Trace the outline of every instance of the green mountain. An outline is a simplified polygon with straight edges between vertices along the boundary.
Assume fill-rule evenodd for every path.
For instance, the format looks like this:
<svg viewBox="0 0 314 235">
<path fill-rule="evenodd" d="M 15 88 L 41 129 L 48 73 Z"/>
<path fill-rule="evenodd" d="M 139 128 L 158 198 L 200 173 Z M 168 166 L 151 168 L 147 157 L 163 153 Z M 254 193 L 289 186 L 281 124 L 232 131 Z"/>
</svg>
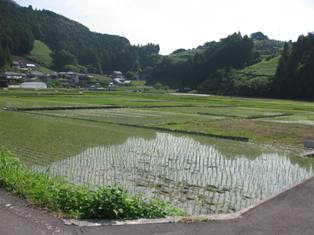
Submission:
<svg viewBox="0 0 314 235">
<path fill-rule="evenodd" d="M 253 53 L 257 53 L 256 57 L 260 59 L 261 62 L 263 58 L 271 56 L 275 56 L 280 54 L 282 49 L 283 49 L 284 43 L 285 42 L 281 41 L 270 39 L 265 35 L 261 32 L 258 32 L 251 34 L 250 37 L 253 41 Z M 210 48 L 210 45 L 214 42 L 206 42 L 205 44 L 194 49 L 184 50 L 186 49 L 179 49 L 175 51 L 168 56 L 168 58 L 174 62 L 183 62 L 188 60 L 192 58 L 197 54 L 201 54 L 205 52 L 207 48 Z"/>
<path fill-rule="evenodd" d="M 148 68 L 145 72 L 145 78 L 152 84 L 159 82 L 174 88 L 187 87 L 203 92 L 221 94 L 244 95 L 254 95 L 261 85 L 269 85 L 275 74 L 278 63 L 278 59 L 284 45 L 284 42 L 269 39 L 267 36 L 260 32 L 256 32 L 249 37 L 240 33 L 235 33 L 217 42 L 216 41 L 208 42 L 201 46 L 191 50 L 178 49 L 168 56 L 164 56 L 152 68 Z M 230 84 L 231 80 L 238 85 L 237 90 Z M 251 87 L 257 88 L 247 92 Z M 232 70 L 232 79 L 229 78 L 231 75 Z M 264 86 L 261 90 L 265 91 Z M 244 86 L 244 89 L 238 86 Z"/>
<path fill-rule="evenodd" d="M 39 40 L 46 44 L 52 51 L 53 62 L 52 67 L 57 70 L 62 70 L 71 65 L 94 73 L 111 72 L 115 70 L 127 71 L 140 69 L 143 65 L 147 65 L 154 61 L 154 56 L 159 53 L 159 46 L 151 44 L 144 46 L 132 46 L 126 38 L 118 36 L 92 32 L 85 26 L 48 10 L 35 10 L 31 7 L 21 7 L 12 1 L 6 0 L 0 0 L 0 39 L 1 51 L 9 50 L 11 54 L 18 55 L 26 55 L 31 52 L 34 44 L 34 40 Z M 8 58 L 2 60 L 2 62 L 0 57 L 0 67 L 10 62 Z"/>
</svg>

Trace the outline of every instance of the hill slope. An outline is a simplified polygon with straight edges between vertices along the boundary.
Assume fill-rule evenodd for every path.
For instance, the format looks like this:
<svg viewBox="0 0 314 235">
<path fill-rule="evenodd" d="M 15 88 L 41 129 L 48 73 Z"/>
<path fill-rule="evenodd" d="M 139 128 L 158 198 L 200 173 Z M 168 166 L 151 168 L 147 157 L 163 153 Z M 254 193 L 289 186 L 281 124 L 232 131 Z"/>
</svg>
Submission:
<svg viewBox="0 0 314 235">
<path fill-rule="evenodd" d="M 44 43 L 38 40 L 35 40 L 34 43 L 33 48 L 29 55 L 28 54 L 28 58 L 34 61 L 39 64 L 41 64 L 47 67 L 51 67 L 53 62 L 52 54 L 52 50 Z"/>
<path fill-rule="evenodd" d="M 244 95 L 264 94 L 269 88 L 272 80 L 275 74 L 279 58 L 284 42 L 268 39 L 268 37 L 260 32 L 253 34 L 249 37 L 240 33 L 235 33 L 217 42 L 208 42 L 194 49 L 187 50 L 181 49 L 177 50 L 170 55 L 163 57 L 154 67 L 147 70 L 145 76 L 151 84 L 158 82 L 168 85 L 174 88 L 187 87 L 198 90 L 204 93 L 210 93 L 234 95 Z M 260 87 L 262 92 L 257 92 Z"/>
<path fill-rule="evenodd" d="M 44 10 L 33 10 L 31 6 L 27 8 L 18 6 L 10 1 L 6 1 L 0 0 L 0 43 L 3 49 L 8 48 L 11 54 L 20 55 L 26 55 L 32 51 L 34 40 L 39 40 L 45 43 L 53 51 L 54 57 L 54 68 L 61 71 L 66 65 L 83 66 L 90 72 L 111 72 L 115 70 L 127 71 L 136 68 L 141 67 L 141 63 L 149 63 L 151 56 L 159 53 L 159 46 L 151 44 L 143 47 L 132 46 L 126 38 L 112 35 L 96 33 L 92 32 L 86 27 L 81 24 L 50 11 Z"/>
</svg>

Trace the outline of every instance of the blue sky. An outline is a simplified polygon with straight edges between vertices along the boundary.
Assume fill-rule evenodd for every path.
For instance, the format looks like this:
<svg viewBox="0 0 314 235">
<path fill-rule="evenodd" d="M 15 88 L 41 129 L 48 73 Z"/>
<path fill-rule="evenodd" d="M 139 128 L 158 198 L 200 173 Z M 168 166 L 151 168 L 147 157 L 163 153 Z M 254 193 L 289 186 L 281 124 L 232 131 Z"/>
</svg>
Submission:
<svg viewBox="0 0 314 235">
<path fill-rule="evenodd" d="M 158 43 L 161 47 L 161 54 L 167 54 L 178 48 L 193 48 L 208 41 L 217 40 L 239 30 L 244 34 L 250 34 L 256 31 L 262 31 L 271 38 L 283 40 L 296 40 L 299 35 L 314 31 L 314 0 L 199 0 L 87 0 L 15 0 L 21 5 L 26 6 L 31 5 L 35 8 L 51 10 L 84 24 L 93 31 L 125 36 L 134 44 Z"/>
</svg>

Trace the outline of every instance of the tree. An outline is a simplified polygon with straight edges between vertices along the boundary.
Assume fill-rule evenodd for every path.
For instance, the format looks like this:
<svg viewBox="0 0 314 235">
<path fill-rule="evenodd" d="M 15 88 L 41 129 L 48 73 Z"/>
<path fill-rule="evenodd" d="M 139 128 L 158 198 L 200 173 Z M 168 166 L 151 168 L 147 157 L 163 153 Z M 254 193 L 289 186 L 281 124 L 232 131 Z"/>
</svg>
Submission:
<svg viewBox="0 0 314 235">
<path fill-rule="evenodd" d="M 266 35 L 259 31 L 259 32 L 252 33 L 250 36 L 252 39 L 257 40 L 268 40 L 269 39 Z"/>
<path fill-rule="evenodd" d="M 62 51 L 59 51 L 55 54 L 53 56 L 53 62 L 55 69 L 60 70 L 64 69 L 64 66 L 67 65 L 77 65 L 78 63 L 77 59 L 76 58 L 73 54 L 68 51 L 64 50 L 60 50 Z"/>
<path fill-rule="evenodd" d="M 11 64 L 12 62 L 12 60 L 9 48 L 8 47 L 7 45 L 4 49 L 3 54 L 4 52 L 4 57 L 6 65 L 7 64 Z"/>
<path fill-rule="evenodd" d="M 4 53 L 4 51 L 1 44 L 0 45 L 0 68 L 4 67 L 6 65 L 6 61 Z"/>
<path fill-rule="evenodd" d="M 274 82 L 272 87 L 273 93 L 278 97 L 291 98 L 314 99 L 314 35 L 309 34 L 306 36 L 301 35 L 296 42 L 292 44 L 291 48 L 286 44 L 285 44 L 281 59 L 279 64 L 277 70 Z"/>
<path fill-rule="evenodd" d="M 172 52 L 171 54 L 176 54 L 181 53 L 187 51 L 185 49 L 181 48 L 182 49 L 178 49 Z"/>
</svg>

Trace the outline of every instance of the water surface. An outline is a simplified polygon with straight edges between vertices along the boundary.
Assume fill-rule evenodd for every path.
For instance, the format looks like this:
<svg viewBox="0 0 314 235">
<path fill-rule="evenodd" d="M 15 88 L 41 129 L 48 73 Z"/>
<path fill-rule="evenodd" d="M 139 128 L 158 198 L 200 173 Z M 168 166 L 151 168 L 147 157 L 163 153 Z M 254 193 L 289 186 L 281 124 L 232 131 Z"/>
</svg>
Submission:
<svg viewBox="0 0 314 235">
<path fill-rule="evenodd" d="M 247 207 L 256 201 L 263 199 L 308 177 L 313 176 L 312 161 L 291 156 L 289 152 L 251 144 L 203 137 L 195 138 L 188 136 L 157 132 L 154 137 L 144 138 L 137 136 L 129 137 L 124 143 L 119 144 L 91 147 L 72 157 L 53 163 L 47 168 L 40 168 L 55 176 L 63 176 L 74 183 L 99 186 L 119 184 L 132 193 L 142 193 L 147 196 L 161 198 L 185 210 L 190 214 L 204 214 L 233 212 Z"/>
</svg>

